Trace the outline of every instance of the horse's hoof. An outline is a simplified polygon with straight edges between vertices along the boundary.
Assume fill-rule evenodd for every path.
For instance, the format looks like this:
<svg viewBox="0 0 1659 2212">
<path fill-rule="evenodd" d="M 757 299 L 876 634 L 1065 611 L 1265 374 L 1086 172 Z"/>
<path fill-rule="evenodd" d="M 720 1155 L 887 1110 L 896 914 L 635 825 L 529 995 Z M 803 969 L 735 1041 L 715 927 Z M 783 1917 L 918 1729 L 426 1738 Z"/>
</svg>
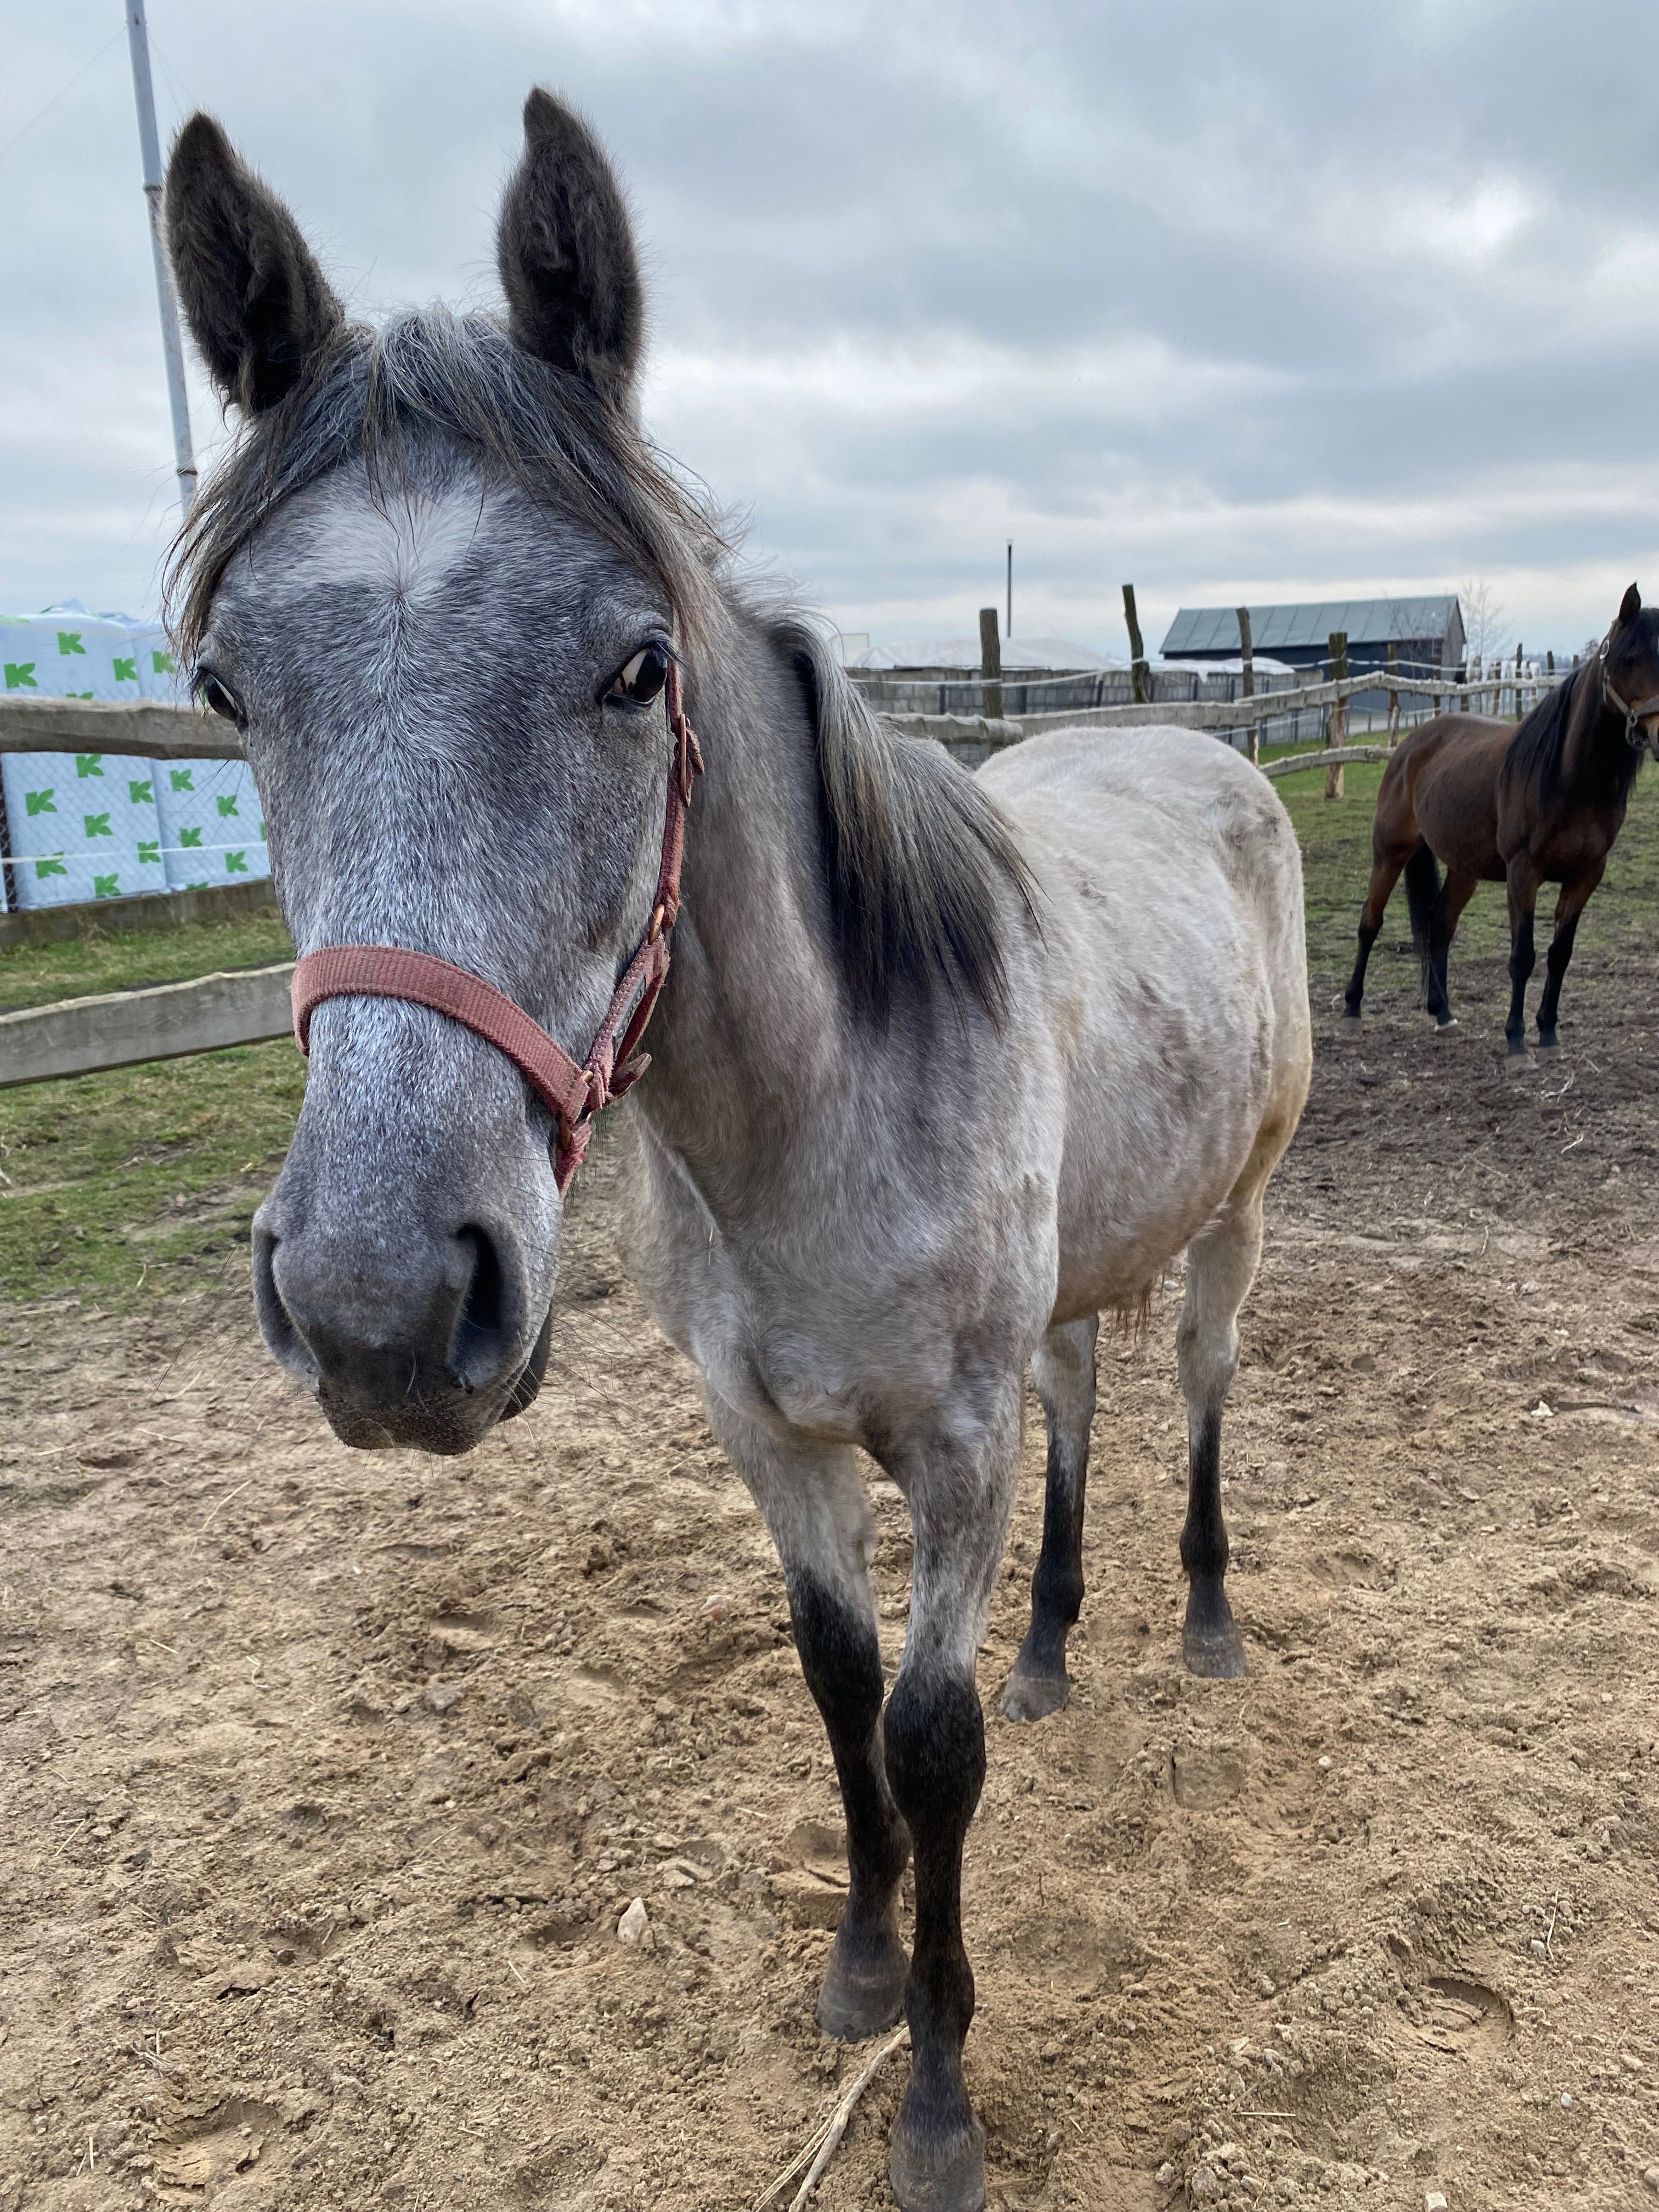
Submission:
<svg viewBox="0 0 1659 2212">
<path fill-rule="evenodd" d="M 1071 1686 L 1069 1676 L 1062 1670 L 1057 1674 L 1046 1674 L 1026 1671 L 1017 1664 L 1006 1682 L 998 1705 L 1004 1717 L 1013 1723 L 1041 1720 L 1060 1710 L 1066 1704 Z"/>
<path fill-rule="evenodd" d="M 1230 1621 L 1222 1626 L 1211 1627 L 1196 1626 L 1189 1623 L 1183 1628 L 1182 1648 L 1187 1671 L 1202 1680 L 1240 1680 L 1248 1677 L 1249 1667 L 1243 1640 L 1235 1623 Z"/>
<path fill-rule="evenodd" d="M 818 2001 L 817 2019 L 822 2033 L 834 2039 L 858 2042 L 894 2026 L 902 2014 L 910 1961 L 902 1945 L 890 1929 L 882 1948 L 853 1960 L 843 1950 L 839 1937 L 830 1954 Z"/>
<path fill-rule="evenodd" d="M 1363 1013 L 1358 1009 L 1346 1009 L 1339 1020 L 1339 1032 L 1352 1035 L 1358 1032 L 1363 1026 Z"/>
<path fill-rule="evenodd" d="M 1459 1027 L 1457 1018 L 1449 1014 L 1443 1018 L 1436 1018 L 1436 1034 L 1442 1036 Z"/>
<path fill-rule="evenodd" d="M 1536 1063 L 1533 1055 L 1523 1045 L 1518 1048 L 1511 1048 L 1505 1059 L 1504 1066 L 1506 1076 L 1517 1077 L 1535 1072 Z"/>
<path fill-rule="evenodd" d="M 890 2179 L 893 2193 L 902 2212 L 982 2212 L 987 2202 L 983 2128 L 975 2118 L 940 2141 L 921 2136 L 907 2125 L 902 2106 L 890 2146 Z"/>
<path fill-rule="evenodd" d="M 1553 1028 L 1547 1031 L 1540 1030 L 1538 1033 L 1536 1040 L 1536 1049 L 1547 1051 L 1559 1049 L 1559 1035 Z"/>
</svg>

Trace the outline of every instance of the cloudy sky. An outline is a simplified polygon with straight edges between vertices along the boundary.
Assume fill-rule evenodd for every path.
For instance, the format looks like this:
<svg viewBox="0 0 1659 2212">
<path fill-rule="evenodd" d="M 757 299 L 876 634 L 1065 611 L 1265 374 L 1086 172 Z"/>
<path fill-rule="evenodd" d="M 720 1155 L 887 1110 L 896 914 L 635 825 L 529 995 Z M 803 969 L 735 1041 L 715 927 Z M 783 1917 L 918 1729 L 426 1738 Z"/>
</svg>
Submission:
<svg viewBox="0 0 1659 2212">
<path fill-rule="evenodd" d="M 750 550 L 795 578 L 842 628 L 887 636 L 963 632 L 1000 588 L 1005 539 L 1016 542 L 1015 635 L 1059 634 L 1121 654 L 1120 583 L 1133 579 L 1154 646 L 1176 605 L 1443 589 L 1482 577 L 1528 647 L 1571 647 L 1604 626 L 1632 574 L 1659 596 L 1659 115 L 1652 99 L 1652 9 L 1642 0 L 1368 0 L 1368 5 L 1140 0 L 283 0 L 281 6 L 149 0 L 163 135 L 203 105 L 289 202 L 351 306 L 368 315 L 409 299 L 493 300 L 492 219 L 532 81 L 564 90 L 596 121 L 627 177 L 651 276 L 653 343 L 646 411 L 660 441 L 750 520 Z M 151 608 L 174 506 L 171 449 L 122 15 L 116 0 L 0 1 L 0 610 L 76 594 L 96 607 Z M 203 449 L 226 430 L 199 380 L 191 407 Z"/>
</svg>

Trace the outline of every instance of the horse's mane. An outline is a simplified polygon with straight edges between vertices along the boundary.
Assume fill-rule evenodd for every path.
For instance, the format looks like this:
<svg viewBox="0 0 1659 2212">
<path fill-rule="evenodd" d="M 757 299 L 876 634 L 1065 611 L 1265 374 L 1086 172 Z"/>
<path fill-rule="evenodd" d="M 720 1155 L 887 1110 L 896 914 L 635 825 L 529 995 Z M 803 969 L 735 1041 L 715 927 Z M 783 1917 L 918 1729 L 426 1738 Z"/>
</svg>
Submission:
<svg viewBox="0 0 1659 2212">
<path fill-rule="evenodd" d="M 434 434 L 472 448 L 533 497 L 572 515 L 664 586 L 682 637 L 693 649 L 708 635 L 714 568 L 726 547 L 715 519 L 678 480 L 629 415 L 601 400 L 581 379 L 562 373 L 513 342 L 497 319 L 435 305 L 398 314 L 380 328 L 346 325 L 309 373 L 279 404 L 252 418 L 205 486 L 174 546 L 166 588 L 171 625 L 184 655 L 193 656 L 206 628 L 214 595 L 228 566 L 278 506 L 338 465 L 361 460 L 375 490 L 395 491 L 405 477 L 410 441 Z"/>
<path fill-rule="evenodd" d="M 938 980 L 976 999 L 994 1021 L 1007 1009 L 1007 979 L 1000 922 L 1010 886 L 1034 914 L 1034 884 L 1006 819 L 980 784 L 930 740 L 908 738 L 882 722 L 859 694 L 816 629 L 801 616 L 775 615 L 766 625 L 775 649 L 793 665 L 804 685 L 813 720 L 819 813 L 829 892 L 842 962 L 854 1005 L 882 1021 L 901 982 L 925 989 Z"/>
<path fill-rule="evenodd" d="M 1504 775 L 1512 781 L 1531 782 L 1540 805 L 1548 805 L 1560 788 L 1568 742 L 1581 719 L 1592 722 L 1602 711 L 1600 687 L 1601 661 L 1589 659 L 1551 690 L 1519 723 L 1504 757 Z M 1641 751 L 1620 741 L 1616 750 L 1606 746 L 1592 755 L 1588 775 L 1595 787 L 1587 794 L 1599 803 L 1622 804 L 1628 797 L 1640 765 Z"/>
</svg>

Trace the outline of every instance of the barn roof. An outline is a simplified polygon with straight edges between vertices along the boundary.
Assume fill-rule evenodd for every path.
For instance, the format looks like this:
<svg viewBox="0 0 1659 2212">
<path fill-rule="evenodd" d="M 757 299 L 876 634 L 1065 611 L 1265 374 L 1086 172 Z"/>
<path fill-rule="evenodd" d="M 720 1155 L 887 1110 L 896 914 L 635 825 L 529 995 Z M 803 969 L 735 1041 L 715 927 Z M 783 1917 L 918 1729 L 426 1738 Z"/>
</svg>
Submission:
<svg viewBox="0 0 1659 2212">
<path fill-rule="evenodd" d="M 1259 606 L 1250 607 L 1253 652 L 1268 653 L 1282 649 L 1325 646 L 1332 631 L 1346 631 L 1350 647 L 1445 638 L 1459 605 L 1455 594 Z M 1183 608 L 1179 610 L 1160 649 L 1165 659 L 1197 653 L 1237 653 L 1240 640 L 1235 608 Z"/>
</svg>

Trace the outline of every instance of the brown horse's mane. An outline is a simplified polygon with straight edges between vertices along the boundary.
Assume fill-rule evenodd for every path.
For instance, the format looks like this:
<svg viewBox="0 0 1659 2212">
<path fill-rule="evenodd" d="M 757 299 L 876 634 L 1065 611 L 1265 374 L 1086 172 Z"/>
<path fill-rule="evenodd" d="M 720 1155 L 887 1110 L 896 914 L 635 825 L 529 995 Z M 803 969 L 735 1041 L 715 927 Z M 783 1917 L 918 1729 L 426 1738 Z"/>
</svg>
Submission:
<svg viewBox="0 0 1659 2212">
<path fill-rule="evenodd" d="M 1601 662 L 1600 657 L 1585 662 L 1546 695 L 1519 724 L 1504 759 L 1503 775 L 1507 781 L 1531 783 L 1540 807 L 1547 806 L 1562 794 L 1569 741 L 1581 728 L 1587 736 L 1604 709 L 1601 689 Z M 1617 744 L 1581 747 L 1574 795 L 1597 805 L 1619 806 L 1627 800 L 1640 766 L 1643 750 L 1624 742 L 1621 734 Z"/>
</svg>

